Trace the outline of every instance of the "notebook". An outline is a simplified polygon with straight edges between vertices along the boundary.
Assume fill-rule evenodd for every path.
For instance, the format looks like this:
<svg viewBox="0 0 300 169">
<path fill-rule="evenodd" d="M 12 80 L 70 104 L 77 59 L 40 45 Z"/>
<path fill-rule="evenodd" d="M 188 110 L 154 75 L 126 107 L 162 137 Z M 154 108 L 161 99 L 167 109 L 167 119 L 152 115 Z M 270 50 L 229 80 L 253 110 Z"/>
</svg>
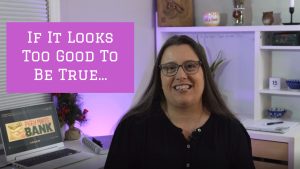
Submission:
<svg viewBox="0 0 300 169">
<path fill-rule="evenodd" d="M 242 121 L 242 122 L 246 129 L 251 130 L 259 131 L 276 133 L 280 133 L 282 134 L 287 132 L 292 128 L 298 125 L 298 122 L 282 121 L 284 120 L 276 119 L 268 119 L 254 120 L 249 119 Z M 272 125 L 268 125 L 268 123 L 270 124 Z"/>
<path fill-rule="evenodd" d="M 53 103 L 46 103 L 42 104 L 24 107 L 8 110 L 0 111 L 0 124 L 2 139 L 6 160 L 16 166 L 21 168 L 40 169 L 52 169 L 61 167 L 85 160 L 95 156 L 93 153 L 81 152 L 64 147 L 60 131 L 60 127 L 55 107 Z"/>
</svg>

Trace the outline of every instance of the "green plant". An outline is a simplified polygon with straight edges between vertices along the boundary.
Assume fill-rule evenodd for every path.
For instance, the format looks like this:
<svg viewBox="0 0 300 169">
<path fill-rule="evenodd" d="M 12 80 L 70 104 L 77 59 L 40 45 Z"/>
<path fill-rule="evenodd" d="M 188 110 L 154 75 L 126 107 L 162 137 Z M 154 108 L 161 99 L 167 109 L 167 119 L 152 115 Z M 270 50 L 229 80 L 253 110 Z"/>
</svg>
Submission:
<svg viewBox="0 0 300 169">
<path fill-rule="evenodd" d="M 222 51 L 220 50 L 216 58 L 212 63 L 210 66 L 210 70 L 212 75 L 215 76 L 215 73 L 218 68 L 223 64 L 225 60 L 222 56 Z"/>
<path fill-rule="evenodd" d="M 217 57 L 216 58 L 211 64 L 209 67 L 212 75 L 214 78 L 216 70 L 223 64 L 225 60 L 222 55 L 223 53 L 221 49 L 218 53 Z M 199 38 L 197 34 L 197 42 L 201 47 L 201 44 L 199 42 Z M 242 1 L 244 0 L 240 0 L 238 1 Z"/>
</svg>

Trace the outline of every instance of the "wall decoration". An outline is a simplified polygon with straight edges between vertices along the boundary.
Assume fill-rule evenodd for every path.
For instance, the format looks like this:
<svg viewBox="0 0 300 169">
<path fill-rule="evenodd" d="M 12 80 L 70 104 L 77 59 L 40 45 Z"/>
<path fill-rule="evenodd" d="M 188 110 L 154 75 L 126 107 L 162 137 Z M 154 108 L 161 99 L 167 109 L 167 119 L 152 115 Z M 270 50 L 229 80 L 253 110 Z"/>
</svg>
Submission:
<svg viewBox="0 0 300 169">
<path fill-rule="evenodd" d="M 194 26 L 194 19 L 193 0 L 157 0 L 158 23 L 158 26 L 171 26 L 169 27 L 176 26 Z"/>
</svg>

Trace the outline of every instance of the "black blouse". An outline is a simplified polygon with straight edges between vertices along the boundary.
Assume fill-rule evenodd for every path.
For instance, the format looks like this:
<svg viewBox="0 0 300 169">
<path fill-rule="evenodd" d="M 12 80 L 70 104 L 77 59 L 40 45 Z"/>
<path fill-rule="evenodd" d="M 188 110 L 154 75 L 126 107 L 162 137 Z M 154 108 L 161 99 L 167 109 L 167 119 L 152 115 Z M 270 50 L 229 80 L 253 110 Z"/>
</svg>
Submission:
<svg viewBox="0 0 300 169">
<path fill-rule="evenodd" d="M 115 131 L 106 162 L 105 169 L 182 169 L 186 168 L 199 169 L 251 169 L 255 168 L 253 164 L 251 149 L 250 137 L 245 129 L 239 121 L 226 118 L 220 115 L 212 114 L 204 125 L 194 131 L 189 141 L 185 139 L 181 129 L 173 125 L 161 109 L 158 112 L 147 115 L 138 114 L 130 117 L 120 123 Z"/>
</svg>

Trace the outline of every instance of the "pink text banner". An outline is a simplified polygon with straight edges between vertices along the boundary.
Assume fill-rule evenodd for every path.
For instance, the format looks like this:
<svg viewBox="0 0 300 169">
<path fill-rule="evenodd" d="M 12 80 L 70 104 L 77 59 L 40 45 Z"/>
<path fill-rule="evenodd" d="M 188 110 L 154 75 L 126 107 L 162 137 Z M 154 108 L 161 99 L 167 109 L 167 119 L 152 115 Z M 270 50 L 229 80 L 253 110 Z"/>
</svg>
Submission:
<svg viewBox="0 0 300 169">
<path fill-rule="evenodd" d="M 134 92 L 134 24 L 130 22 L 120 22 L 96 23 L 83 22 L 79 23 L 65 22 L 50 23 L 28 22 L 9 22 L 7 25 L 7 93 L 33 93 L 33 92 L 46 93 L 64 92 L 89 93 L 93 92 L 106 93 L 129 93 Z"/>
</svg>

